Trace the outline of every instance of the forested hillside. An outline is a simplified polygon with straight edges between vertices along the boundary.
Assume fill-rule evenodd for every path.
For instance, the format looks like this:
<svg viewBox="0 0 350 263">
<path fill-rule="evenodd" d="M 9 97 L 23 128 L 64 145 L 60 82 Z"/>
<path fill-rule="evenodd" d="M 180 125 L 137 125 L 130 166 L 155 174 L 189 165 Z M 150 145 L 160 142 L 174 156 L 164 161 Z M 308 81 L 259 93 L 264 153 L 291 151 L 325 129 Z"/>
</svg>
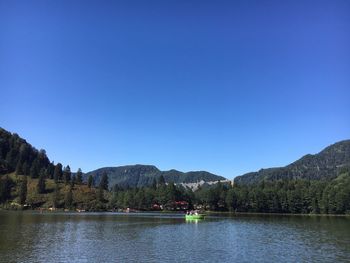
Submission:
<svg viewBox="0 0 350 263">
<path fill-rule="evenodd" d="M 84 174 L 84 178 L 86 182 L 90 175 L 93 177 L 96 184 L 100 182 L 101 177 L 105 172 L 109 179 L 110 185 L 112 186 L 116 184 L 122 187 L 138 187 L 151 186 L 155 180 L 157 181 L 162 176 L 165 180 L 166 183 L 194 183 L 202 180 L 206 182 L 213 181 L 226 180 L 225 178 L 220 176 L 209 173 L 210 172 L 200 171 L 188 172 L 186 173 L 175 170 L 161 171 L 156 167 L 152 165 L 130 165 L 126 166 L 112 167 L 101 168 Z"/>
<path fill-rule="evenodd" d="M 256 212 L 273 213 L 320 214 L 350 214 L 350 173 L 348 168 L 343 168 L 335 179 L 331 180 L 286 179 L 285 180 L 265 181 L 255 184 L 236 184 L 232 187 L 222 186 L 216 186 L 212 188 L 199 190 L 196 194 L 198 202 L 208 206 L 211 210 L 228 210 L 238 212 Z"/>
<path fill-rule="evenodd" d="M 44 209 L 76 209 L 94 211 L 102 211 L 119 209 L 156 210 L 180 210 L 194 208 L 217 211 L 314 214 L 350 214 L 350 182 L 349 155 L 349 141 L 343 141 L 333 145 L 316 155 L 308 155 L 290 165 L 283 168 L 266 169 L 266 171 L 246 175 L 239 178 L 233 185 L 229 183 L 219 183 L 202 187 L 195 191 L 173 183 L 195 180 L 219 180 L 223 178 L 206 172 L 195 172 L 183 173 L 173 170 L 164 172 L 160 171 L 154 166 L 135 165 L 112 168 L 103 168 L 92 173 L 85 174 L 85 183 L 81 169 L 74 173 L 70 171 L 69 165 L 64 167 L 59 163 L 55 164 L 50 162 L 44 150 L 37 150 L 16 134 L 12 134 L 0 128 L 0 161 L 1 165 L 0 184 L 0 208 L 11 209 L 37 208 Z"/>
<path fill-rule="evenodd" d="M 344 140 L 327 147 L 319 153 L 314 155 L 309 154 L 294 162 L 284 167 L 263 169 L 257 172 L 251 172 L 235 178 L 235 183 L 240 184 L 253 184 L 265 181 L 273 181 L 283 179 L 300 179 L 317 180 L 326 179 L 328 180 L 336 178 L 343 167 L 350 167 L 350 140 Z"/>
<path fill-rule="evenodd" d="M 29 175 L 34 178 L 39 177 L 39 173 L 44 173 L 47 175 L 53 175 L 54 165 L 50 163 L 49 159 L 47 158 L 45 150 L 38 150 L 32 146 L 23 139 L 19 137 L 16 133 L 12 134 L 4 129 L 0 128 L 0 174 L 10 173 L 15 171 L 19 174 Z"/>
<path fill-rule="evenodd" d="M 3 203 L 4 207 L 19 207 L 26 205 L 33 208 L 43 206 L 70 207 L 73 202 L 72 197 L 74 191 L 76 194 L 76 202 L 81 204 L 89 200 L 95 195 L 95 191 L 82 185 L 82 171 L 79 169 L 73 177 L 69 165 L 63 167 L 61 163 L 53 164 L 48 158 L 44 149 L 38 150 L 15 133 L 12 134 L 4 129 L 0 128 L 0 204 Z"/>
</svg>

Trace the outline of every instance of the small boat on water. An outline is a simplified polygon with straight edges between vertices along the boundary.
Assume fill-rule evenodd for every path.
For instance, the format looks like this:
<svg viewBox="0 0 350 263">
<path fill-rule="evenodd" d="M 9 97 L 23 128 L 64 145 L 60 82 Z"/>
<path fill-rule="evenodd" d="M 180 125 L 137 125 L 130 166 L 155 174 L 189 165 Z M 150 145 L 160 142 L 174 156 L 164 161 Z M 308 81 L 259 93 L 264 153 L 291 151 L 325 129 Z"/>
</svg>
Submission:
<svg viewBox="0 0 350 263">
<path fill-rule="evenodd" d="M 186 214 L 185 217 L 186 220 L 193 220 L 204 219 L 205 217 L 205 215 L 203 214 L 191 214 L 193 215 L 189 214 Z"/>
<path fill-rule="evenodd" d="M 205 215 L 206 214 L 202 214 L 197 210 L 193 211 L 188 211 L 185 216 L 185 219 L 188 220 L 193 220 L 204 219 Z"/>
</svg>

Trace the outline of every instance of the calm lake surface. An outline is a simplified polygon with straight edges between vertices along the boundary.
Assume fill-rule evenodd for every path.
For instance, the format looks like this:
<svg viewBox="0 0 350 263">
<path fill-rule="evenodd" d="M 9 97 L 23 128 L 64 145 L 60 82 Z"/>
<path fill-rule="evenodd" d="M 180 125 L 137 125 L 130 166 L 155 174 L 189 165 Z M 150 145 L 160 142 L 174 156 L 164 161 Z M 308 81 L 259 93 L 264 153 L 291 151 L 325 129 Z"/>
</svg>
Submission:
<svg viewBox="0 0 350 263">
<path fill-rule="evenodd" d="M 182 215 L 153 213 L 122 214 L 114 213 L 62 213 L 10 212 L 0 211 L 0 262 L 183 262 L 350 262 L 350 218 L 342 217 L 276 216 L 250 215 L 228 216 L 210 216 L 200 222 L 186 222 Z"/>
</svg>

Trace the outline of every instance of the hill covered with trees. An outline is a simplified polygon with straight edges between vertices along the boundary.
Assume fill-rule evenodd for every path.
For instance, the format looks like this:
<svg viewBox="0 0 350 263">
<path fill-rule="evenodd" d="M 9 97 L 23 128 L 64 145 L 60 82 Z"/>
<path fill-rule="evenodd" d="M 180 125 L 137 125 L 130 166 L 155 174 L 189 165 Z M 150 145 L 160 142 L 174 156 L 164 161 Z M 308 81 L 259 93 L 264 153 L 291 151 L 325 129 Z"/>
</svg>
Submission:
<svg viewBox="0 0 350 263">
<path fill-rule="evenodd" d="M 107 191 L 102 183 L 96 188 L 83 184 L 82 179 L 82 171 L 80 169 L 73 175 L 68 164 L 65 168 L 61 163 L 53 164 L 47 156 L 45 150 L 38 150 L 17 134 L 8 132 L 4 129 L 0 128 L 0 205 L 6 208 L 18 208 L 29 207 L 34 208 L 39 207 L 70 208 L 74 207 L 91 208 L 96 209 L 100 206 L 99 202 L 105 202 L 104 197 Z"/>
<path fill-rule="evenodd" d="M 80 209 L 94 211 L 114 209 L 117 204 L 120 208 L 135 207 L 134 198 L 129 196 L 135 194 L 136 198 L 142 198 L 137 203 L 139 208 L 147 210 L 152 209 L 152 205 L 172 204 L 172 201 L 185 199 L 189 201 L 188 193 L 193 191 L 180 187 L 176 187 L 172 182 L 195 182 L 199 180 L 209 181 L 226 179 L 206 172 L 194 172 L 184 173 L 173 170 L 165 172 L 159 171 L 156 167 L 139 165 L 113 168 L 102 168 L 93 173 L 84 174 L 79 168 L 76 173 L 72 173 L 69 165 L 64 166 L 60 163 L 55 164 L 48 159 L 45 150 L 38 150 L 17 134 L 8 132 L 0 127 L 0 208 L 22 209 L 27 207 L 36 208 Z M 110 182 L 107 173 L 111 171 L 124 176 L 116 179 L 112 176 Z M 141 188 L 129 193 L 135 186 Z M 120 193 L 117 201 L 116 192 Z M 111 187 L 115 191 L 110 191 Z"/>
<path fill-rule="evenodd" d="M 160 171 L 157 167 L 150 165 L 126 165 L 128 166 L 111 167 L 101 168 L 87 173 L 83 176 L 85 181 L 87 181 L 89 176 L 93 176 L 95 184 L 98 184 L 103 174 L 107 174 L 111 186 L 116 185 L 116 184 L 121 187 L 129 187 L 133 188 L 136 187 L 140 187 L 151 186 L 156 180 L 157 182 L 162 176 L 167 184 L 171 182 L 176 184 L 181 183 L 193 183 L 201 181 L 207 182 L 223 180 L 226 180 L 226 178 L 204 171 L 182 172 L 175 170 L 164 171 Z"/>
<path fill-rule="evenodd" d="M 275 168 L 268 172 L 260 172 L 246 175 L 237 179 L 233 185 L 229 183 L 219 183 L 198 188 L 195 192 L 181 185 L 176 185 L 176 180 L 191 181 L 192 176 L 197 180 L 220 180 L 220 177 L 204 172 L 192 173 L 182 173 L 174 170 L 163 172 L 152 166 L 145 166 L 141 165 L 112 168 L 105 168 L 84 175 L 80 168 L 75 174 L 71 172 L 69 165 L 64 167 L 59 163 L 55 164 L 49 161 L 44 150 L 37 150 L 19 136 L 0 129 L 0 208 L 11 209 L 37 208 L 100 211 L 120 209 L 153 210 L 179 210 L 195 208 L 218 211 L 248 212 L 322 214 L 350 214 L 350 179 L 349 158 L 349 141 L 343 141 L 332 145 L 316 155 L 307 155 L 294 163 L 283 168 Z M 116 172 L 116 177 L 108 176 L 108 172 Z"/>
<path fill-rule="evenodd" d="M 203 189 L 195 192 L 198 202 L 213 210 L 241 212 L 270 213 L 316 214 L 350 214 L 350 168 L 343 167 L 336 178 L 332 179 L 315 180 L 303 179 L 284 179 L 269 181 L 264 181 L 254 184 L 235 184 L 232 186 L 222 186 L 218 185 L 211 188 Z"/>
<path fill-rule="evenodd" d="M 323 180 L 330 180 L 337 177 L 342 168 L 346 167 L 350 167 L 350 140 L 343 140 L 327 147 L 319 153 L 314 155 L 309 154 L 294 162 L 284 167 L 262 169 L 257 172 L 251 172 L 235 178 L 234 182 L 238 184 L 255 184 L 264 181 L 271 181 L 291 179 Z"/>
<path fill-rule="evenodd" d="M 1 128 L 0 129 L 0 174 L 4 174 L 9 173 L 16 171 L 17 174 L 29 175 L 34 178 L 38 178 L 41 173 L 46 175 L 49 177 L 53 177 L 53 173 L 55 168 L 54 164 L 50 162 L 46 154 L 45 150 L 38 150 L 32 146 L 23 139 L 19 137 L 16 133 L 13 134 Z"/>
</svg>

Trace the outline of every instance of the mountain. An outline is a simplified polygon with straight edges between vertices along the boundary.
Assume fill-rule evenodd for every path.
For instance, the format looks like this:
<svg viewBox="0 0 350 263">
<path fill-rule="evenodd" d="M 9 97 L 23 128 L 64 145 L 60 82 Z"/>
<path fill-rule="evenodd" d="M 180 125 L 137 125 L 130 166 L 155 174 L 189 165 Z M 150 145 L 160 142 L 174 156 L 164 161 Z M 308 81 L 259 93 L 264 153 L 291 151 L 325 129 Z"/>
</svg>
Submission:
<svg viewBox="0 0 350 263">
<path fill-rule="evenodd" d="M 29 175 L 33 178 L 38 178 L 40 173 L 44 173 L 47 178 L 53 179 L 53 174 L 56 166 L 47 158 L 45 150 L 38 150 L 28 143 L 25 139 L 21 138 L 18 134 L 9 132 L 0 127 L 0 175 L 15 172 L 18 174 Z M 94 176 L 95 185 L 99 184 L 102 173 L 106 172 L 109 178 L 109 186 L 117 184 L 121 186 L 138 187 L 152 185 L 154 179 L 158 179 L 162 175 L 166 182 L 183 183 L 194 183 L 200 181 L 208 182 L 222 180 L 227 180 L 223 177 L 203 171 L 189 172 L 186 173 L 175 170 L 161 171 L 154 166 L 148 165 L 128 165 L 130 166 L 112 167 L 101 168 L 84 174 L 85 182 L 90 174 Z M 62 173 L 59 179 L 62 179 Z M 60 171 L 62 165 L 60 163 Z"/>
<path fill-rule="evenodd" d="M 210 182 L 213 181 L 226 180 L 226 178 L 204 171 L 193 171 L 185 173 L 177 170 L 161 171 L 156 167 L 152 165 L 142 165 L 139 164 L 135 165 L 131 165 L 115 167 L 107 167 L 98 169 L 84 174 L 83 179 L 86 181 L 89 176 L 92 175 L 94 179 L 95 185 L 99 183 L 103 174 L 106 173 L 109 179 L 109 186 L 113 186 L 117 184 L 122 187 L 139 187 L 148 186 L 152 185 L 153 181 L 158 179 L 163 175 L 165 182 L 182 183 L 194 183 L 200 181 Z"/>
<path fill-rule="evenodd" d="M 45 170 L 46 172 L 50 172 L 54 169 L 53 164 L 51 164 L 44 149 L 38 150 L 31 145 L 25 140 L 15 133 L 11 133 L 0 127 L 0 175 L 3 174 L 10 173 L 15 171 L 20 174 L 30 175 L 33 177 L 38 177 L 41 170 Z"/>
<path fill-rule="evenodd" d="M 342 167 L 350 167 L 350 140 L 343 140 L 327 147 L 319 153 L 314 155 L 310 154 L 306 155 L 300 159 L 284 167 L 262 169 L 257 172 L 251 172 L 235 178 L 234 182 L 238 184 L 253 184 L 258 183 L 264 180 L 267 181 L 273 181 L 283 179 L 310 179 L 314 180 L 327 179 L 332 179 L 336 178 L 339 172 Z"/>
<path fill-rule="evenodd" d="M 236 178 L 234 184 L 222 177 L 203 171 L 184 173 L 176 170 L 160 171 L 157 167 L 149 165 L 134 165 L 102 168 L 91 172 L 84 175 L 85 180 L 91 175 L 95 180 L 95 186 L 98 186 L 102 176 L 105 172 L 109 177 L 110 187 L 116 184 L 123 187 L 114 192 L 106 191 L 102 188 L 82 183 L 80 180 L 72 180 L 72 174 L 68 165 L 62 172 L 62 163 L 52 164 L 46 155 L 45 150 L 38 150 L 16 134 L 0 128 L 0 209 L 24 209 L 28 208 L 55 209 L 75 209 L 93 211 L 104 211 L 112 209 L 125 209 L 129 208 L 141 210 L 166 209 L 170 210 L 185 209 L 177 205 L 186 202 L 190 205 L 205 207 L 213 210 L 245 212 L 322 214 L 350 214 L 350 140 L 338 142 L 326 148 L 318 154 L 305 156 L 299 160 L 285 167 L 265 169 Z M 178 187 L 171 184 L 159 183 L 156 187 L 142 188 L 137 187 L 153 185 L 154 180 L 161 182 L 173 182 L 187 187 Z"/>
</svg>

